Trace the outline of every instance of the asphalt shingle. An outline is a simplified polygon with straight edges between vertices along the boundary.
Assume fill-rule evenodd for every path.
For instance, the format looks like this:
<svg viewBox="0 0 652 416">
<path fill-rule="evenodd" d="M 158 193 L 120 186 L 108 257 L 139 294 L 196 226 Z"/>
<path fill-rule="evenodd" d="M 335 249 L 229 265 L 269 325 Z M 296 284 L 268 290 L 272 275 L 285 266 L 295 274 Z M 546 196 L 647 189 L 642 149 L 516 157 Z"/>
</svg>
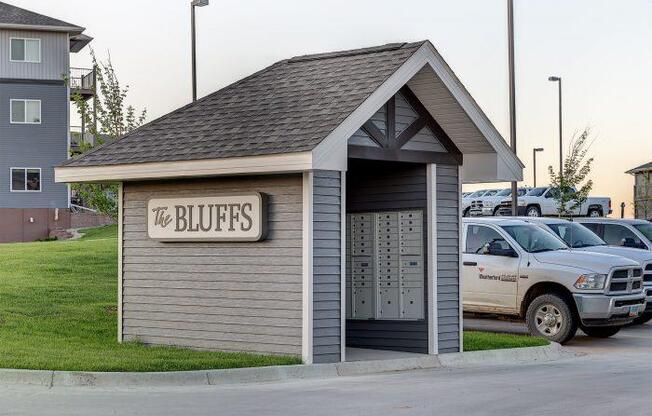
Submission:
<svg viewBox="0 0 652 416">
<path fill-rule="evenodd" d="M 15 25 L 46 26 L 64 28 L 75 28 L 80 34 L 84 29 L 76 25 L 72 24 L 47 16 L 40 14 L 2 2 L 0 2 L 0 24 Z"/>
<path fill-rule="evenodd" d="M 410 57 L 424 42 L 385 45 L 378 47 L 298 57 L 278 62 L 265 69 L 151 122 L 111 143 L 91 151 L 67 162 L 67 166 L 89 166 L 210 159 L 301 152 L 312 150 Z"/>
</svg>

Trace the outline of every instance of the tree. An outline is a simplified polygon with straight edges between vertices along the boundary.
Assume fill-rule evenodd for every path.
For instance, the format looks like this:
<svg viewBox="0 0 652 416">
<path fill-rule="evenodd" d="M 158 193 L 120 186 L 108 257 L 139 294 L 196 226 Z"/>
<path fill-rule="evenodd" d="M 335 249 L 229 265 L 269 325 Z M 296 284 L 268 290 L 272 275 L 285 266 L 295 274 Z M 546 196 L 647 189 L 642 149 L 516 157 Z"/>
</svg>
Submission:
<svg viewBox="0 0 652 416">
<path fill-rule="evenodd" d="M 77 93 L 73 95 L 73 100 L 80 118 L 88 128 L 88 132 L 95 138 L 94 143 L 87 143 L 84 139 L 80 141 L 80 152 L 85 152 L 95 147 L 103 145 L 107 140 L 112 141 L 141 126 L 146 120 L 146 108 L 139 112 L 131 105 L 126 106 L 126 99 L 130 87 L 121 85 L 118 79 L 109 54 L 105 62 L 98 61 L 93 50 L 91 50 L 92 62 L 96 72 L 96 97 L 92 101 L 92 105 Z M 76 183 L 71 187 L 89 208 L 95 209 L 99 212 L 117 219 L 118 211 L 117 201 L 118 185 L 114 183 Z M 84 138 L 86 132 L 82 132 L 80 137 Z"/>
<path fill-rule="evenodd" d="M 568 154 L 563 163 L 563 171 L 561 175 L 553 170 L 553 166 L 549 166 L 549 171 L 551 186 L 555 189 L 555 193 L 554 197 L 557 202 L 559 216 L 572 216 L 574 210 L 578 209 L 587 199 L 590 192 L 593 186 L 593 181 L 587 178 L 591 170 L 594 159 L 588 156 L 588 152 L 591 144 L 589 141 L 590 132 L 587 127 L 579 136 L 573 138 L 571 141 Z"/>
</svg>

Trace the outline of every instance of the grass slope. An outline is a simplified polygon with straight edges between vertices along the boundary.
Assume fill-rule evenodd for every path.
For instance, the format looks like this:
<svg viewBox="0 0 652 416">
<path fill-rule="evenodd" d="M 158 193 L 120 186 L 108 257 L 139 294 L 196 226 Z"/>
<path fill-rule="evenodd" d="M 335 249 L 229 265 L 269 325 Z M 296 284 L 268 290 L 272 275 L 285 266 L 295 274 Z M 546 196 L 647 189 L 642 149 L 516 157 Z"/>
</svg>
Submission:
<svg viewBox="0 0 652 416">
<path fill-rule="evenodd" d="M 92 371 L 160 371 L 229 368 L 300 363 L 296 357 L 259 356 L 241 353 L 227 353 L 200 351 L 165 347 L 151 347 L 133 343 L 117 344 L 116 304 L 117 292 L 117 230 L 115 226 L 89 229 L 81 240 L 10 244 L 0 245 L 0 367 L 9 368 Z"/>
<path fill-rule="evenodd" d="M 528 336 L 530 335 L 519 335 L 483 332 L 469 331 L 465 331 L 464 336 L 464 351 L 472 351 L 498 349 L 544 346 L 550 343 L 543 338 Z"/>
</svg>

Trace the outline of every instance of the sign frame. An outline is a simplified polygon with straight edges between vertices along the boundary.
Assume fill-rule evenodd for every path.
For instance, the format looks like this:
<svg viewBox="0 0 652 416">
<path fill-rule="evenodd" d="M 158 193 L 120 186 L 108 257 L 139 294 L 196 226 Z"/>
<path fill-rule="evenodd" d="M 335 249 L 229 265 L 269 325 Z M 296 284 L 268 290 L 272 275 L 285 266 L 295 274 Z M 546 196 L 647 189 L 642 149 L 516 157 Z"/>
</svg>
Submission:
<svg viewBox="0 0 652 416">
<path fill-rule="evenodd" d="M 147 199 L 146 204 L 146 221 L 147 235 L 151 240 L 164 243 L 181 243 L 194 242 L 201 243 L 256 242 L 263 241 L 267 238 L 268 230 L 268 204 L 269 198 L 267 194 L 259 192 L 229 192 L 226 193 L 194 194 L 177 197 L 152 197 Z M 193 237 L 171 238 L 165 238 L 153 237 L 150 233 L 150 204 L 152 200 L 178 199 L 189 198 L 214 198 L 237 197 L 243 196 L 255 196 L 258 200 L 260 208 L 260 225 L 258 235 L 251 237 Z"/>
</svg>

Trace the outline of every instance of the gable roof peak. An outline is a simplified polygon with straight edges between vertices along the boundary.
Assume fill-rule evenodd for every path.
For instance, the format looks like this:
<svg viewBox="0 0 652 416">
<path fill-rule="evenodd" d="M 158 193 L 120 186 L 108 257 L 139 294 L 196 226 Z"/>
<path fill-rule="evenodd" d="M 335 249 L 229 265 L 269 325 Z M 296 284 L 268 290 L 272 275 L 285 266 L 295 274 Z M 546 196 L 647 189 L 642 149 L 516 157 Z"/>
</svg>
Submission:
<svg viewBox="0 0 652 416">
<path fill-rule="evenodd" d="M 32 29 L 36 27 L 46 30 L 51 28 L 54 31 L 65 31 L 75 35 L 80 34 L 85 30 L 85 28 L 51 17 L 22 8 L 0 1 L 0 28 L 13 28 L 18 29 L 23 27 L 27 29 Z"/>
</svg>

